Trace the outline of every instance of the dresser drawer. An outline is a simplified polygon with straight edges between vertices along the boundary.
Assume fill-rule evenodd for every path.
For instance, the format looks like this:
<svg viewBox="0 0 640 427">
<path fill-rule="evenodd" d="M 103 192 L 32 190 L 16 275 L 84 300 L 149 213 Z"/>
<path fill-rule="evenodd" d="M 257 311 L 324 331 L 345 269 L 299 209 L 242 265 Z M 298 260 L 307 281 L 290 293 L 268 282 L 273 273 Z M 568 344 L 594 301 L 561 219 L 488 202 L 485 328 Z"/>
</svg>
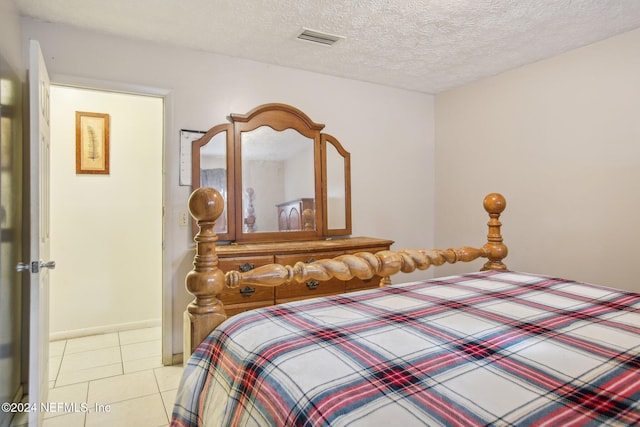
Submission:
<svg viewBox="0 0 640 427">
<path fill-rule="evenodd" d="M 345 282 L 334 278 L 330 280 L 321 282 L 313 280 L 310 280 L 305 283 L 288 284 L 280 286 L 275 289 L 275 293 L 276 303 L 325 295 L 341 293 L 345 292 Z M 331 258 L 341 255 L 343 252 L 324 252 L 320 253 L 303 254 L 287 255 L 276 255 L 275 259 L 277 264 L 289 265 L 293 266 L 298 262 L 311 262 L 315 260 Z"/>
<path fill-rule="evenodd" d="M 265 305 L 273 304 L 275 295 L 274 288 L 270 287 L 254 286 L 241 286 L 243 287 L 233 289 L 225 288 L 221 294 L 220 299 L 228 309 L 226 310 L 230 313 L 233 308 L 227 305 L 244 304 L 251 304 L 251 307 L 241 309 L 239 312 Z M 255 256 L 251 257 L 219 258 L 219 268 L 224 272 L 232 270 L 247 271 L 260 266 L 273 263 L 273 256 Z M 257 307 L 252 305 L 257 303 Z"/>
</svg>

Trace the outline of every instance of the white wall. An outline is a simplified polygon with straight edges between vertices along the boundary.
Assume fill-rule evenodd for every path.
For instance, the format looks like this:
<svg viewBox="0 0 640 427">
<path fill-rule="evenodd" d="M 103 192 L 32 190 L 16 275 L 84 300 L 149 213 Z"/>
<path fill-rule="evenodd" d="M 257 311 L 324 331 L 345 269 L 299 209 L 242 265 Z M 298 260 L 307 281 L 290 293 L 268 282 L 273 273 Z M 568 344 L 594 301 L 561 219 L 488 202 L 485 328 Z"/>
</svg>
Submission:
<svg viewBox="0 0 640 427">
<path fill-rule="evenodd" d="M 162 144 L 163 102 L 161 98 L 137 96 L 115 92 L 108 93 L 61 86 L 51 86 L 51 255 L 57 264 L 56 270 L 50 275 L 50 331 L 54 338 L 135 326 L 141 327 L 160 324 L 162 285 Z M 106 175 L 75 174 L 75 111 L 106 113 L 110 115 L 110 173 Z"/>
<path fill-rule="evenodd" d="M 53 82 L 59 81 L 62 76 L 72 76 L 170 90 L 170 107 L 166 126 L 165 191 L 165 266 L 173 298 L 173 352 L 182 353 L 182 313 L 191 299 L 184 286 L 184 277 L 192 267 L 190 230 L 179 226 L 179 213 L 185 211 L 190 189 L 179 185 L 179 129 L 205 130 L 224 121 L 230 113 L 245 113 L 259 105 L 270 102 L 283 102 L 302 110 L 315 122 L 327 124 L 324 131 L 338 138 L 352 156 L 352 180 L 353 234 L 395 239 L 397 248 L 429 246 L 433 243 L 434 153 L 433 96 L 223 56 L 128 40 L 27 19 L 23 21 L 24 42 L 30 38 L 39 39 Z"/>
<path fill-rule="evenodd" d="M 502 221 L 505 240 L 511 251 L 505 263 L 512 269 L 544 273 L 599 283 L 630 290 L 640 291 L 637 275 L 637 243 L 640 239 L 638 216 L 640 208 L 640 29 L 438 95 L 436 100 L 436 242 L 439 246 L 484 242 L 486 218 L 481 207 L 484 194 L 495 190 L 506 195 L 508 205 Z M 438 274 L 469 270 L 468 266 L 438 270 Z"/>
</svg>

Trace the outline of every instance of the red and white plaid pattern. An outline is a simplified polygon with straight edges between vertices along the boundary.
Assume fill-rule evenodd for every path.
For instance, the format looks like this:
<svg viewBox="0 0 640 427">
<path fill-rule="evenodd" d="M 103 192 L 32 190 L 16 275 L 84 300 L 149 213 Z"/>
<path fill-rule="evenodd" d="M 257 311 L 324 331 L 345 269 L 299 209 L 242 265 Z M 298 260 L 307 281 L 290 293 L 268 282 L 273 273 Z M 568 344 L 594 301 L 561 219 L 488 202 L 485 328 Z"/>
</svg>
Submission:
<svg viewBox="0 0 640 427">
<path fill-rule="evenodd" d="M 285 304 L 243 313 L 224 323 L 199 347 L 186 366 L 173 414 L 172 425 L 273 426 L 333 426 L 512 425 L 516 426 L 631 425 L 640 423 L 640 295 L 562 279 L 512 272 L 483 272 Z"/>
</svg>

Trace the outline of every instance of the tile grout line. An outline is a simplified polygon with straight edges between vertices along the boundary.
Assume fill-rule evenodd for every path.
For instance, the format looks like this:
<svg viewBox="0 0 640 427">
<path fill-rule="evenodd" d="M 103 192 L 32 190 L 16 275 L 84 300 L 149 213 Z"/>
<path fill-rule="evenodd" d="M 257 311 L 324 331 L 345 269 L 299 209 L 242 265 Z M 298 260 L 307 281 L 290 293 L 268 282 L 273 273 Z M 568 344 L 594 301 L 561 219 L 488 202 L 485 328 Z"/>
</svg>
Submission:
<svg viewBox="0 0 640 427">
<path fill-rule="evenodd" d="M 124 360 L 121 336 L 121 332 L 119 330 L 118 335 L 118 341 L 120 353 L 120 359 L 122 375 L 126 374 L 125 373 L 124 364 Z"/>
<path fill-rule="evenodd" d="M 86 403 L 88 403 L 89 399 L 89 393 L 90 381 L 88 381 L 87 384 L 85 396 L 84 398 Z M 87 423 L 88 421 L 87 419 L 88 417 L 86 412 L 84 415 L 84 421 L 83 426 L 86 427 L 87 427 Z"/>
<path fill-rule="evenodd" d="M 67 341 L 66 339 L 62 347 L 62 352 L 60 358 L 60 362 L 57 367 L 55 378 L 53 381 L 54 383 L 54 388 L 56 387 L 59 375 L 61 370 L 65 355 L 66 351 Z M 50 361 L 49 363 L 49 368 L 51 367 Z M 51 358 L 50 354 L 48 358 Z"/>
<path fill-rule="evenodd" d="M 156 368 L 152 368 L 152 370 L 157 389 L 162 403 L 164 412 L 166 417 L 167 417 L 167 422 L 171 421 L 169 416 L 167 413 L 167 406 L 164 398 L 160 389 L 160 385 L 158 380 L 158 376 L 156 372 Z"/>
</svg>

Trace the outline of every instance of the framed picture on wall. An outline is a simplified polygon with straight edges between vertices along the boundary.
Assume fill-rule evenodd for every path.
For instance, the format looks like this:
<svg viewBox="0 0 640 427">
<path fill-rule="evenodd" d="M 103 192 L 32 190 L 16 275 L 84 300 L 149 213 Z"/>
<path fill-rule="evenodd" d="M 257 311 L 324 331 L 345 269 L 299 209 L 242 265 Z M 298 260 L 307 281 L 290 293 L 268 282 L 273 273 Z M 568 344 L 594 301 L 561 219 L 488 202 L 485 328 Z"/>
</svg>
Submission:
<svg viewBox="0 0 640 427">
<path fill-rule="evenodd" d="M 109 115 L 100 113 L 82 112 L 76 111 L 76 174 L 109 174 Z"/>
</svg>

